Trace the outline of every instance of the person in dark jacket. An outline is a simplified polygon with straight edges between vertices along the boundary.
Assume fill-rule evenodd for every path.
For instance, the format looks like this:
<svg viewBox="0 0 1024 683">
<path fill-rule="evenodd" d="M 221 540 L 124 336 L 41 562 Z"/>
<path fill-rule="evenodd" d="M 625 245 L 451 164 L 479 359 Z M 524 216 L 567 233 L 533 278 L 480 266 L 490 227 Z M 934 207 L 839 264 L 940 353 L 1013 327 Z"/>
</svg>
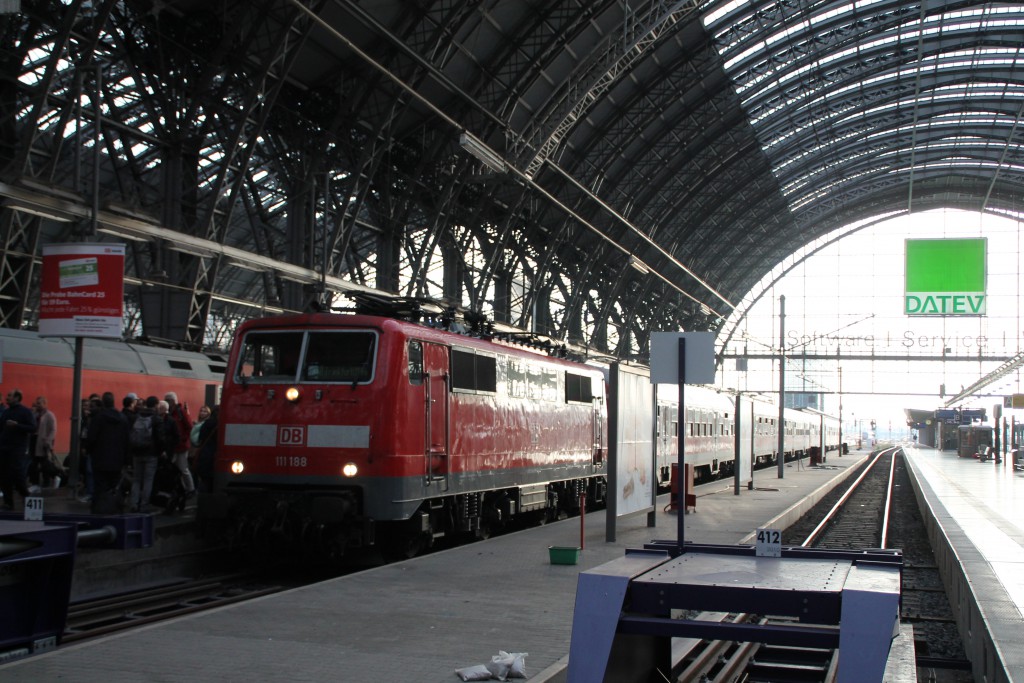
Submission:
<svg viewBox="0 0 1024 683">
<path fill-rule="evenodd" d="M 78 462 L 78 481 L 72 483 L 79 492 L 78 501 L 87 503 L 92 501 L 95 485 L 93 473 L 92 460 L 88 453 L 87 440 L 89 427 L 92 417 L 98 414 L 102 408 L 101 398 L 96 394 L 90 394 L 89 398 L 82 399 L 81 408 L 80 438 Z M 72 466 L 66 463 L 65 467 L 70 471 L 74 471 Z M 74 454 L 69 454 L 69 459 Z"/>
<path fill-rule="evenodd" d="M 91 508 L 93 513 L 110 514 L 120 511 L 119 497 L 116 490 L 120 482 L 123 469 L 127 465 L 129 425 L 127 418 L 116 408 L 114 395 L 110 391 L 102 395 L 100 411 L 91 416 L 86 441 L 92 463 L 94 482 L 94 494 Z"/>
<path fill-rule="evenodd" d="M 144 401 L 140 400 L 138 396 L 133 392 L 126 395 L 122 400 L 122 407 L 121 411 L 129 421 L 131 424 L 138 408 L 144 405 Z"/>
<path fill-rule="evenodd" d="M 219 406 L 214 406 L 211 410 L 208 418 L 203 421 L 197 439 L 197 472 L 199 476 L 199 490 L 205 493 L 213 493 L 214 466 L 217 446 L 217 435 L 219 416 Z"/>
<path fill-rule="evenodd" d="M 153 431 L 155 448 L 158 454 L 158 464 L 153 486 L 153 503 L 163 508 L 166 513 L 170 514 L 177 510 L 183 509 L 185 498 L 179 470 L 174 463 L 175 452 L 181 437 L 179 427 L 169 413 L 169 405 L 167 401 L 158 401 Z"/>
<path fill-rule="evenodd" d="M 32 411 L 22 403 L 22 392 L 18 389 L 12 389 L 6 396 L 7 408 L 3 412 L 0 424 L 0 489 L 3 495 L 3 505 L 8 510 L 14 510 L 14 491 L 16 490 L 24 497 L 28 497 L 27 476 L 30 456 L 28 452 L 29 436 L 36 431 L 36 420 Z"/>
<path fill-rule="evenodd" d="M 153 429 L 155 449 L 158 456 L 173 462 L 174 456 L 180 440 L 180 431 L 177 424 L 170 414 L 168 401 L 158 401 L 156 409 L 156 419 Z"/>
</svg>

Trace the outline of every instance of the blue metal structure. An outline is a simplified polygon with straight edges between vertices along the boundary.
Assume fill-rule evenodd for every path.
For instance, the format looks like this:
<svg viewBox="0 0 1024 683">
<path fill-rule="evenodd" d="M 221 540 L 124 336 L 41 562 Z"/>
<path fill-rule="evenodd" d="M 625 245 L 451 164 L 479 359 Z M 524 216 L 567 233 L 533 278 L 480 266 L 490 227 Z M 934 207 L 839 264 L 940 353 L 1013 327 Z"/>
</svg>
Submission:
<svg viewBox="0 0 1024 683">
<path fill-rule="evenodd" d="M 891 642 L 898 628 L 902 554 L 894 550 L 840 551 L 784 547 L 780 558 L 756 557 L 754 547 L 687 544 L 681 548 L 673 542 L 654 542 L 643 550 L 628 550 L 625 557 L 581 573 L 578 584 L 568 671 L 568 683 L 647 681 L 656 670 L 671 678 L 671 637 L 687 637 L 839 649 L 838 681 L 844 682 L 882 681 Z M 798 623 L 737 624 L 673 618 L 673 610 L 703 610 L 752 613 L 796 619 Z"/>
<path fill-rule="evenodd" d="M 124 550 L 144 548 L 150 547 L 153 542 L 153 519 L 151 515 L 138 514 L 116 515 L 102 515 L 67 513 L 47 514 L 44 520 L 47 525 L 69 525 L 75 532 L 75 544 Z M 0 513 L 0 525 L 19 524 L 22 517 L 20 513 Z"/>
<path fill-rule="evenodd" d="M 12 653 L 16 656 L 39 652 L 55 647 L 64 629 L 67 615 L 76 546 L 76 529 L 69 525 L 57 525 L 23 521 L 19 522 L 0 520 L 0 626 L 0 653 Z"/>
</svg>

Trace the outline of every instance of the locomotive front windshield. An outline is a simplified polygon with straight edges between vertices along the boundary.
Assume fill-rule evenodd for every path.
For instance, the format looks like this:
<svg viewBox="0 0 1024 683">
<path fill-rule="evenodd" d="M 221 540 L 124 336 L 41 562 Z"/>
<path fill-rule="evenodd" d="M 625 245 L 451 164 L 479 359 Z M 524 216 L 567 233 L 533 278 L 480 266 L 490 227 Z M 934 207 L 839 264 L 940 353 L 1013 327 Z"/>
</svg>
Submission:
<svg viewBox="0 0 1024 683">
<path fill-rule="evenodd" d="M 377 335 L 368 331 L 278 332 L 257 331 L 248 333 L 244 338 L 235 374 L 237 380 L 259 383 L 313 382 L 366 383 L 372 381 Z"/>
</svg>

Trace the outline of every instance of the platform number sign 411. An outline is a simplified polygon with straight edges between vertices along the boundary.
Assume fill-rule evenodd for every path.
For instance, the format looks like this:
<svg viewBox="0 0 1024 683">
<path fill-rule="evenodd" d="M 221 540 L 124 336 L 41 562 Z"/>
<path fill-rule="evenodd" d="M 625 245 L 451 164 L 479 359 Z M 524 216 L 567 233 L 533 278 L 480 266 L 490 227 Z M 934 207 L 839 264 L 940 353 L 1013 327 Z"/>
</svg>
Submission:
<svg viewBox="0 0 1024 683">
<path fill-rule="evenodd" d="M 33 497 L 32 496 L 24 498 L 24 521 L 43 521 L 43 511 L 44 505 L 42 497 Z"/>
<path fill-rule="evenodd" d="M 760 528 L 756 530 L 756 538 L 755 555 L 759 557 L 781 557 L 781 531 L 773 529 Z"/>
</svg>

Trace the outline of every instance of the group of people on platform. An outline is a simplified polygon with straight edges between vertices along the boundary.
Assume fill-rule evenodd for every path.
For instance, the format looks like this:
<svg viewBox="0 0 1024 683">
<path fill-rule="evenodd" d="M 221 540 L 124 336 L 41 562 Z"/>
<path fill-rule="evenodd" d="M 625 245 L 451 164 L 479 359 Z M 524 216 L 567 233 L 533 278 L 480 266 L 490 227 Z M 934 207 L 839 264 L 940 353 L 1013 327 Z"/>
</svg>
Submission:
<svg viewBox="0 0 1024 683">
<path fill-rule="evenodd" d="M 179 403 L 175 392 L 166 392 L 163 401 L 152 395 L 143 400 L 134 393 L 126 394 L 118 409 L 114 393 L 94 394 L 82 400 L 79 457 L 75 463 L 70 455 L 62 461 L 55 455 L 56 418 L 48 408 L 46 397 L 38 397 L 31 410 L 23 405 L 21 390 L 13 389 L 7 393 L 5 405 L 0 412 L 0 489 L 4 510 L 14 510 L 15 491 L 24 497 L 40 494 L 43 487 L 59 488 L 74 470 L 79 476 L 79 501 L 89 502 L 92 513 L 115 514 L 125 511 L 153 512 L 154 485 L 160 465 L 173 466 L 182 508 L 186 499 L 193 497 L 197 490 L 212 491 L 217 425 L 217 407 L 201 406 L 194 422 L 186 405 Z M 173 507 L 165 500 L 158 506 L 170 511 Z"/>
</svg>

